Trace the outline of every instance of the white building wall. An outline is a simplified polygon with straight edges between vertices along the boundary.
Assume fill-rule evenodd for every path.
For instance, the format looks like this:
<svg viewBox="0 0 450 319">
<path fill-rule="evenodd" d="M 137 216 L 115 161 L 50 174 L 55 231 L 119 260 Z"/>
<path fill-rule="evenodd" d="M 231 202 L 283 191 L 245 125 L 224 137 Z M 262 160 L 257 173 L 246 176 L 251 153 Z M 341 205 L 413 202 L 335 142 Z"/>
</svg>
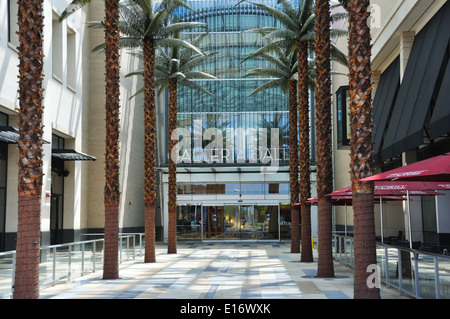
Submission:
<svg viewBox="0 0 450 319">
<path fill-rule="evenodd" d="M 119 227 L 124 229 L 138 227 L 143 229 L 144 219 L 144 204 L 143 200 L 144 170 L 143 158 L 144 132 L 143 94 L 130 99 L 142 85 L 142 79 L 137 77 L 124 78 L 126 74 L 139 68 L 139 59 L 129 54 L 129 50 L 123 49 L 120 54 L 120 113 L 121 119 L 119 140 L 120 146 L 120 216 Z M 86 228 L 101 230 L 104 226 L 104 197 L 105 175 L 104 165 L 105 139 L 105 53 L 93 53 L 92 48 L 104 42 L 104 29 L 89 29 L 89 45 L 84 57 L 85 63 L 89 68 L 86 75 L 89 79 L 88 97 L 86 103 L 88 105 L 87 132 L 88 153 L 98 158 L 95 163 L 90 163 L 88 177 L 89 192 L 86 196 Z M 104 1 L 93 1 L 88 5 L 89 11 L 89 17 L 83 20 L 84 25 L 89 21 L 102 21 L 104 17 Z"/>
<path fill-rule="evenodd" d="M 44 140 L 51 142 L 53 132 L 67 139 L 66 146 L 80 151 L 83 147 L 82 132 L 82 116 L 83 112 L 82 101 L 82 43 L 85 31 L 82 22 L 84 13 L 80 11 L 61 23 L 61 38 L 56 41 L 61 41 L 61 55 L 62 77 L 58 79 L 53 77 L 52 54 L 52 44 L 57 40 L 52 38 L 52 16 L 53 12 L 60 14 L 70 2 L 69 0 L 45 0 L 44 5 L 44 110 L 43 116 L 44 134 Z M 17 127 L 19 104 L 17 99 L 18 81 L 18 53 L 14 38 L 8 43 L 8 0 L 0 2 L 0 59 L 1 63 L 0 72 L 0 111 L 9 114 L 10 118 L 9 125 Z M 67 165 L 71 172 L 66 181 L 66 189 L 65 226 L 72 228 L 80 225 L 81 206 L 80 202 L 83 171 L 83 163 L 71 163 Z M 17 145 L 9 145 L 8 172 L 7 209 L 7 219 L 6 232 L 15 232 L 17 228 L 17 184 L 18 172 L 16 163 L 18 155 Z M 49 232 L 50 208 L 51 176 L 51 144 L 44 144 L 43 148 L 44 152 L 44 177 L 42 203 L 42 232 Z M 69 26 L 76 33 L 76 49 L 71 51 L 76 60 L 77 65 L 75 77 L 76 81 L 71 89 L 67 84 L 67 50 L 66 31 Z M 14 0 L 10 3 L 14 6 Z M 17 18 L 13 15 L 12 20 Z"/>
</svg>

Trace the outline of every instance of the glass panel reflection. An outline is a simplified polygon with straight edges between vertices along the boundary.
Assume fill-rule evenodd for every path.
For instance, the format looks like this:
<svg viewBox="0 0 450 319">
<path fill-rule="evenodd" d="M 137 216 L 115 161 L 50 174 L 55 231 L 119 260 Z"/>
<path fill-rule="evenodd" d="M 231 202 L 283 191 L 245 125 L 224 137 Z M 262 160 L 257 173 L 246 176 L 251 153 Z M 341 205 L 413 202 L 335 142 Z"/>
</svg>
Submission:
<svg viewBox="0 0 450 319">
<path fill-rule="evenodd" d="M 201 206 L 197 205 L 185 205 L 177 207 L 177 240 L 201 240 Z"/>
<path fill-rule="evenodd" d="M 185 205 L 180 205 L 177 209 L 177 239 L 181 241 L 186 240 L 280 240 L 279 223 L 279 206 L 275 205 L 235 205 L 213 206 Z"/>
</svg>

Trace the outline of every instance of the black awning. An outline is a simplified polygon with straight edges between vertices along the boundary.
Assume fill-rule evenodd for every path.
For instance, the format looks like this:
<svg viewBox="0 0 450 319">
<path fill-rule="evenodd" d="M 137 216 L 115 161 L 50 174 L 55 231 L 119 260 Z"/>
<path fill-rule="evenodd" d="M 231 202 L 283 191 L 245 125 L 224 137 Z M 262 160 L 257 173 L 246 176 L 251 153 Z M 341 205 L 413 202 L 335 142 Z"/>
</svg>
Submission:
<svg viewBox="0 0 450 319">
<path fill-rule="evenodd" d="M 429 131 L 431 140 L 435 138 L 450 132 L 450 62 L 447 66 L 446 70 L 441 87 L 430 122 L 430 126 Z"/>
<path fill-rule="evenodd" d="M 374 126 L 373 140 L 374 144 L 374 159 L 375 163 L 378 163 L 378 159 L 380 155 L 381 148 L 383 144 L 383 139 L 386 129 L 389 125 L 390 116 L 395 103 L 400 83 L 400 59 L 398 56 L 391 65 L 382 73 L 375 95 L 373 103 L 374 109 L 374 114 L 373 118 Z"/>
<path fill-rule="evenodd" d="M 95 162 L 96 158 L 90 155 L 89 155 L 69 149 L 52 149 L 52 157 L 53 157 L 66 161 L 88 161 L 90 160 Z"/>
<path fill-rule="evenodd" d="M 12 144 L 16 144 L 19 137 L 19 134 L 17 129 L 13 127 L 9 126 L 0 126 L 0 141 L 3 142 Z"/>
<path fill-rule="evenodd" d="M 384 160 L 400 154 L 410 149 L 413 149 L 423 144 L 424 128 L 426 124 L 427 116 L 431 110 L 433 98 L 440 87 L 439 78 L 440 71 L 445 64 L 447 59 L 446 52 L 448 46 L 450 33 L 450 3 L 446 3 L 443 7 L 418 34 L 415 39 L 393 111 L 389 127 L 387 129 L 382 151 L 382 159 Z"/>
<path fill-rule="evenodd" d="M 3 142 L 11 144 L 17 144 L 17 141 L 19 137 L 19 131 L 17 128 L 9 126 L 0 126 L 0 142 Z M 42 140 L 43 145 L 44 144 L 50 144 L 47 140 Z"/>
</svg>

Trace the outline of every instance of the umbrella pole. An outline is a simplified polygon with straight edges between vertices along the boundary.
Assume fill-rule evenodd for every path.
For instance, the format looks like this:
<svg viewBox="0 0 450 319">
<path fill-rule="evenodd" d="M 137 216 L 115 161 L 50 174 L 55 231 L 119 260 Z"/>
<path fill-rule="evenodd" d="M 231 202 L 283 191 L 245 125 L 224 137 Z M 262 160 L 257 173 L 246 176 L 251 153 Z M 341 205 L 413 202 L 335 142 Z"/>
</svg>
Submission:
<svg viewBox="0 0 450 319">
<path fill-rule="evenodd" d="M 347 205 L 345 202 L 345 238 L 347 235 Z"/>
<path fill-rule="evenodd" d="M 384 239 L 383 224 L 383 212 L 382 201 L 382 197 L 380 194 L 380 215 L 381 231 L 381 243 L 384 243 Z"/>
<path fill-rule="evenodd" d="M 412 233 L 411 220 L 410 203 L 410 199 L 409 192 L 407 189 L 407 207 L 408 219 L 409 233 L 409 237 L 410 247 L 412 250 Z"/>
</svg>

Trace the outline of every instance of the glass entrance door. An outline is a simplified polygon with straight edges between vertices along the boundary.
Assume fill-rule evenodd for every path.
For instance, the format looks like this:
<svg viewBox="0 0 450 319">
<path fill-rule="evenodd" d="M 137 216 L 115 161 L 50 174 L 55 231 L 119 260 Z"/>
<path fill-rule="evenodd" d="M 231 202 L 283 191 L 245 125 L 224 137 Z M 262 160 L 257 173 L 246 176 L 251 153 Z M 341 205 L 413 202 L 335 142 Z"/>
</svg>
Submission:
<svg viewBox="0 0 450 319">
<path fill-rule="evenodd" d="M 256 236 L 255 217 L 254 212 L 255 214 L 254 206 L 252 205 L 242 205 L 239 210 L 240 216 L 241 226 L 239 230 L 240 232 L 240 239 L 243 240 L 256 240 Z"/>
<path fill-rule="evenodd" d="M 177 236 L 178 240 L 226 241 L 247 241 L 280 240 L 280 231 L 279 222 L 280 214 L 279 205 L 230 204 L 220 205 L 205 205 L 186 204 L 178 206 L 177 215 Z"/>
<path fill-rule="evenodd" d="M 240 240 L 240 231 L 241 224 L 239 210 L 239 206 L 229 205 L 230 206 L 225 206 L 224 210 L 225 212 L 225 225 L 224 240 Z"/>
<path fill-rule="evenodd" d="M 251 241 L 260 240 L 279 240 L 279 234 L 278 219 L 279 211 L 278 206 L 274 205 L 225 205 L 224 207 L 216 206 L 204 206 L 204 216 L 203 240 L 238 240 L 243 241 L 247 240 Z"/>
</svg>

